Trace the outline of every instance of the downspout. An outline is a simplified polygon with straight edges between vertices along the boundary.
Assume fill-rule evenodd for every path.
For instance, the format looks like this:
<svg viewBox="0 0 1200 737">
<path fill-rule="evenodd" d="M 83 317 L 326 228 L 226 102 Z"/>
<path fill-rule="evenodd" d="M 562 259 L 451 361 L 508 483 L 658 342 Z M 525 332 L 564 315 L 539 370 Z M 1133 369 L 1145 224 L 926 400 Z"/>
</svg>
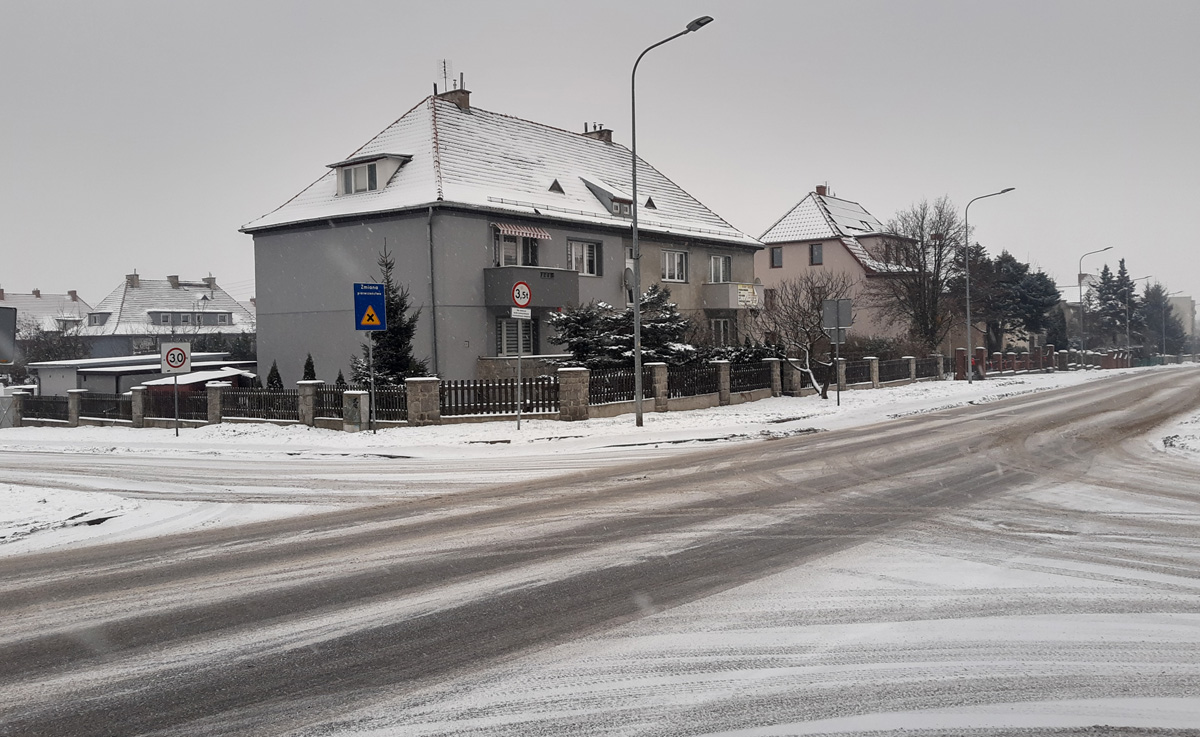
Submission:
<svg viewBox="0 0 1200 737">
<path fill-rule="evenodd" d="M 427 217 L 427 233 L 429 250 L 430 266 L 431 325 L 432 337 L 432 373 L 435 377 L 440 375 L 438 363 L 437 312 L 435 260 L 432 220 L 433 216 L 433 207 L 429 206 Z"/>
</svg>

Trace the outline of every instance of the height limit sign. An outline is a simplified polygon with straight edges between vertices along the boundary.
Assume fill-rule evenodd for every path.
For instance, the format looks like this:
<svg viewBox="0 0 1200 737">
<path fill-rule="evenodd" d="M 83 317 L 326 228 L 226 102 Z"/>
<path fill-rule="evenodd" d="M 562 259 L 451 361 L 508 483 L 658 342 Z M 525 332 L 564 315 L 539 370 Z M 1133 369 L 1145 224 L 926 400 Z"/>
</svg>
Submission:
<svg viewBox="0 0 1200 737">
<path fill-rule="evenodd" d="M 384 288 L 382 284 L 370 283 L 354 283 L 354 303 L 355 329 L 361 331 L 378 331 L 387 330 Z"/>
</svg>

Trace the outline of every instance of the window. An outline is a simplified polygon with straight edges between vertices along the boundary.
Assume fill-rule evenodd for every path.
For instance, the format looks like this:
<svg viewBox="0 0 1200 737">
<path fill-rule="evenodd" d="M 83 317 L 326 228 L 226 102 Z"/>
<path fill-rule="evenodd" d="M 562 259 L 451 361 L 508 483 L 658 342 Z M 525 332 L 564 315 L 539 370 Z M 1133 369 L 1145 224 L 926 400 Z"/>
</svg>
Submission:
<svg viewBox="0 0 1200 737">
<path fill-rule="evenodd" d="M 191 315 L 186 313 L 180 315 L 180 320 L 181 324 L 190 324 L 191 320 Z"/>
<path fill-rule="evenodd" d="M 709 323 L 714 345 L 731 345 L 733 340 L 731 319 L 722 318 L 720 319 L 711 319 Z"/>
<path fill-rule="evenodd" d="M 358 166 L 343 168 L 343 193 L 347 194 L 377 190 L 377 167 L 375 162 Z"/>
<path fill-rule="evenodd" d="M 710 259 L 710 283 L 726 283 L 731 281 L 731 256 L 712 256 Z"/>
<path fill-rule="evenodd" d="M 595 276 L 599 275 L 599 244 L 591 242 L 575 241 L 567 240 L 568 254 L 568 269 L 576 271 L 581 274 Z"/>
<path fill-rule="evenodd" d="M 823 243 L 815 243 L 810 245 L 810 265 L 823 265 Z"/>
<path fill-rule="evenodd" d="M 783 250 L 781 246 L 770 247 L 770 268 L 780 268 L 783 264 Z"/>
<path fill-rule="evenodd" d="M 687 282 L 687 252 L 679 251 L 662 251 L 662 281 Z"/>
<path fill-rule="evenodd" d="M 496 231 L 494 237 L 495 265 L 500 266 L 516 265 L 533 266 L 538 266 L 538 240 L 534 238 L 503 235 Z"/>
<path fill-rule="evenodd" d="M 169 313 L 164 313 L 160 315 L 160 324 L 167 325 L 171 324 L 171 317 Z"/>
<path fill-rule="evenodd" d="M 520 351 L 522 355 L 531 355 L 535 353 L 538 342 L 538 323 L 534 320 L 520 320 L 501 317 L 497 319 L 497 356 L 518 355 L 518 335 L 520 339 Z"/>
<path fill-rule="evenodd" d="M 89 315 L 89 325 L 95 326 L 99 324 L 99 320 L 97 315 Z"/>
<path fill-rule="evenodd" d="M 224 314 L 220 314 L 217 316 L 218 320 L 218 324 L 228 324 L 229 315 Z"/>
</svg>

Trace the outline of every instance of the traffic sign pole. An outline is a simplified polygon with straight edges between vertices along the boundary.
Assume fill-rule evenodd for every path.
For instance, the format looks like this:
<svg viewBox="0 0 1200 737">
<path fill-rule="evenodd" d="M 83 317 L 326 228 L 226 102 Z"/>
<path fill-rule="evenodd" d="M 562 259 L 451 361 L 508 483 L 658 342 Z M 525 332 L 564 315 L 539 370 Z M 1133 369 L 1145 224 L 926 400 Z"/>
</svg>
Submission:
<svg viewBox="0 0 1200 737">
<path fill-rule="evenodd" d="M 527 282 L 519 281 L 514 284 L 511 293 L 512 299 L 515 306 L 512 310 L 512 317 L 517 320 L 517 390 L 516 394 L 517 408 L 517 430 L 521 427 L 523 395 L 522 384 L 522 320 L 532 320 L 530 306 L 532 299 L 532 291 Z"/>
</svg>

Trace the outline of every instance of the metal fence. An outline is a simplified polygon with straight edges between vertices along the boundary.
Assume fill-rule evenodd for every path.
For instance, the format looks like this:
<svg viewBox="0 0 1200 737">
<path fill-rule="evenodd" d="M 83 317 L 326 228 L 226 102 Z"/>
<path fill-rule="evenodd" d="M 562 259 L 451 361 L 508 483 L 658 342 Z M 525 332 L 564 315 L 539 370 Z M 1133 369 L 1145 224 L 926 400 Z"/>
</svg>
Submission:
<svg viewBox="0 0 1200 737">
<path fill-rule="evenodd" d="M 906 358 L 901 359 L 885 360 L 879 361 L 879 382 L 890 382 L 910 379 L 910 361 Z"/>
<path fill-rule="evenodd" d="M 314 405 L 314 416 L 325 418 L 343 418 L 343 390 L 336 388 L 319 387 L 315 392 Z"/>
<path fill-rule="evenodd" d="M 227 389 L 222 392 L 222 418 L 244 418 L 299 421 L 299 390 L 287 390 Z"/>
<path fill-rule="evenodd" d="M 589 404 L 593 405 L 624 401 L 633 401 L 635 397 L 635 373 L 633 368 L 592 369 L 589 379 Z M 643 371 L 643 398 L 653 398 L 653 369 L 644 366 Z"/>
<path fill-rule="evenodd" d="M 517 410 L 517 379 L 501 379 L 497 380 L 450 380 L 441 382 L 439 392 L 441 416 L 449 416 L 500 414 L 515 414 Z M 521 382 L 521 412 L 557 412 L 559 408 L 559 384 L 556 376 L 524 377 Z"/>
<path fill-rule="evenodd" d="M 734 364 L 730 366 L 730 391 L 735 392 L 750 391 L 764 388 L 769 389 L 772 385 L 772 375 L 771 364 L 766 362 L 746 364 Z"/>
<path fill-rule="evenodd" d="M 847 361 L 845 365 L 845 380 L 847 385 L 866 383 L 871 383 L 871 379 L 870 361 Z"/>
<path fill-rule="evenodd" d="M 46 420 L 57 420 L 65 422 L 69 421 L 68 398 L 63 396 L 25 396 L 22 403 L 22 416 L 25 417 Z"/>
<path fill-rule="evenodd" d="M 196 391 L 180 391 L 178 397 L 179 419 L 208 421 L 208 413 L 207 392 L 203 390 Z M 175 391 L 159 391 L 147 390 L 144 395 L 144 416 L 149 417 L 170 419 L 175 417 Z"/>
<path fill-rule="evenodd" d="M 916 364 L 916 374 L 917 378 L 926 378 L 937 377 L 939 374 L 939 366 L 940 360 L 936 357 L 917 359 Z"/>
<path fill-rule="evenodd" d="M 132 421 L 132 396 L 89 392 L 80 395 L 80 417 L 93 418 L 107 420 L 117 420 Z"/>
<path fill-rule="evenodd" d="M 698 364 L 694 365 L 672 366 L 668 367 L 668 397 L 674 398 L 715 393 L 719 393 L 719 375 L 717 367 L 711 364 Z"/>
</svg>

